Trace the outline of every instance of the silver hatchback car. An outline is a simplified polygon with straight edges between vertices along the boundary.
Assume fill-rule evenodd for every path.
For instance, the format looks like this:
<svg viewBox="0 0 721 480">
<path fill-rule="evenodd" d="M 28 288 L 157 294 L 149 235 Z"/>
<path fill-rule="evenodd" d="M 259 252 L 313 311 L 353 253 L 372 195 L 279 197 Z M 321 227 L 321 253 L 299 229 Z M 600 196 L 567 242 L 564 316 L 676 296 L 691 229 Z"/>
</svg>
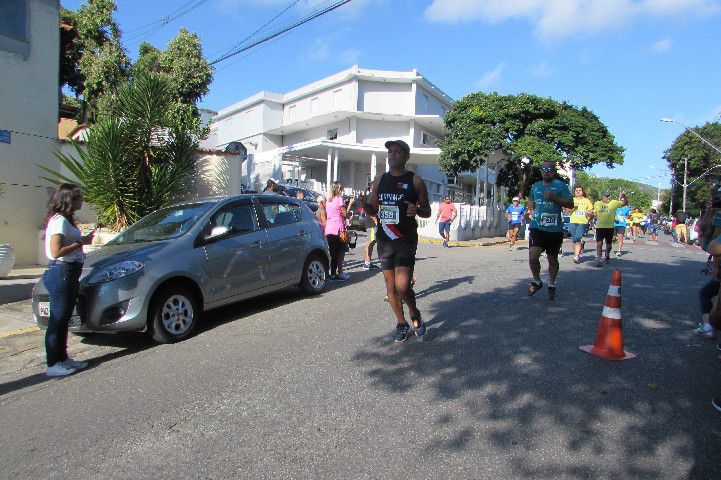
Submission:
<svg viewBox="0 0 721 480">
<path fill-rule="evenodd" d="M 166 343 L 182 340 L 191 335 L 198 322 L 200 312 L 298 284 L 307 294 L 319 294 L 326 288 L 329 257 L 327 242 L 312 212 L 303 201 L 288 197 L 258 194 L 198 200 L 161 209 L 141 219 L 101 248 L 88 254 L 82 273 L 78 300 L 70 325 L 70 332 L 102 332 L 151 331 L 157 341 Z M 32 305 L 37 325 L 47 328 L 49 313 L 49 296 L 41 279 L 33 290 Z"/>
</svg>

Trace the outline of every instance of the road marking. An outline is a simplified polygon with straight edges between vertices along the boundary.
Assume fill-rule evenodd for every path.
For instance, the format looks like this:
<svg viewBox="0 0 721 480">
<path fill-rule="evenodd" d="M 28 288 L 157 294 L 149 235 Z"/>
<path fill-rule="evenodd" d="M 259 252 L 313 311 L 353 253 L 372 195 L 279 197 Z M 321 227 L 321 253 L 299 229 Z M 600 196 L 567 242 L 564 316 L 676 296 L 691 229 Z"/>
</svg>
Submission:
<svg viewBox="0 0 721 480">
<path fill-rule="evenodd" d="M 4 338 L 16 335 L 25 334 L 23 333 L 28 333 L 40 330 L 37 326 L 32 326 L 34 327 L 31 327 L 20 329 L 10 331 L 2 333 L 0 333 L 0 338 Z"/>
<path fill-rule="evenodd" d="M 675 243 L 670 243 L 669 245 L 675 248 L 684 248 L 681 244 Z"/>
</svg>

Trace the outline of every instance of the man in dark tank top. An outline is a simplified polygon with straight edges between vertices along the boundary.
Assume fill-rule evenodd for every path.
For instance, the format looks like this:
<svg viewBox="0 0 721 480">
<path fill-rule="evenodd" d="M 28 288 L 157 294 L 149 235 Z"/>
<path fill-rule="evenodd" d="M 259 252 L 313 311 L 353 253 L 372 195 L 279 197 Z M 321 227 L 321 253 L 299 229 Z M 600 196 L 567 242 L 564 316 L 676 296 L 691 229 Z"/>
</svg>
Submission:
<svg viewBox="0 0 721 480">
<path fill-rule="evenodd" d="M 426 333 L 426 327 L 416 306 L 415 293 L 411 286 L 418 240 L 416 215 L 429 219 L 431 212 L 426 185 L 419 176 L 405 168 L 410 156 L 410 147 L 403 140 L 392 140 L 385 143 L 388 153 L 389 171 L 375 178 L 372 184 L 370 196 L 364 199 L 364 210 L 370 214 L 376 214 L 378 219 L 378 227 L 376 235 L 378 256 L 384 276 L 389 302 L 397 319 L 394 341 L 401 342 L 407 338 L 410 331 L 410 327 L 404 316 L 403 301 L 408 307 L 410 316 L 416 335 L 420 338 Z"/>
</svg>

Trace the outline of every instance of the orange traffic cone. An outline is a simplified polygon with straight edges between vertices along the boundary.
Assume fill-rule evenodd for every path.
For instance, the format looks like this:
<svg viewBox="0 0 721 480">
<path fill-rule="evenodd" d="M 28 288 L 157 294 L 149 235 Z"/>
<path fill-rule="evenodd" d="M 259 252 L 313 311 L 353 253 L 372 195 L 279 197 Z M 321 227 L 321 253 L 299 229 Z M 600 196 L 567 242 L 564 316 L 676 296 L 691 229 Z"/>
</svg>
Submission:
<svg viewBox="0 0 721 480">
<path fill-rule="evenodd" d="M 600 358 L 613 361 L 630 359 L 636 357 L 636 355 L 623 349 L 623 341 L 621 313 L 621 271 L 615 270 L 612 277 L 612 281 L 608 291 L 600 322 L 598 326 L 596 336 L 593 345 L 583 346 L 579 347 L 581 350 L 594 355 Z"/>
</svg>

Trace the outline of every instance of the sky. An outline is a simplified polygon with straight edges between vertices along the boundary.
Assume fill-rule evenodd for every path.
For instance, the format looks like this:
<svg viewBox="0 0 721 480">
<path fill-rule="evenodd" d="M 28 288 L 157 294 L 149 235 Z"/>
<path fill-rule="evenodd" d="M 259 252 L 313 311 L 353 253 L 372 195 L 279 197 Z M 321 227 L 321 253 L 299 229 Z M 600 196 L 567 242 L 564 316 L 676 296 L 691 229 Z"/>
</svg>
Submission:
<svg viewBox="0 0 721 480">
<path fill-rule="evenodd" d="M 513 94 L 526 92 L 589 108 L 596 113 L 625 150 L 625 164 L 616 168 L 593 167 L 592 174 L 640 180 L 653 185 L 670 182 L 662 154 L 684 130 L 681 125 L 659 122 L 661 117 L 672 118 L 690 127 L 721 119 L 721 29 L 721 0 L 353 0 L 348 4 L 258 48 L 218 64 L 209 93 L 200 105 L 217 111 L 262 90 L 285 93 L 357 64 L 363 69 L 416 70 L 454 99 L 479 91 Z M 146 26 L 165 17 L 189 0 L 116 0 L 123 42 L 131 58 L 136 58 L 139 42 L 146 41 L 162 49 L 182 26 L 200 35 L 205 56 L 212 61 L 292 4 L 294 6 L 273 25 L 281 25 L 329 0 L 205 0 L 200 7 L 156 30 Z M 62 0 L 63 7 L 76 10 L 82 0 Z"/>
</svg>

